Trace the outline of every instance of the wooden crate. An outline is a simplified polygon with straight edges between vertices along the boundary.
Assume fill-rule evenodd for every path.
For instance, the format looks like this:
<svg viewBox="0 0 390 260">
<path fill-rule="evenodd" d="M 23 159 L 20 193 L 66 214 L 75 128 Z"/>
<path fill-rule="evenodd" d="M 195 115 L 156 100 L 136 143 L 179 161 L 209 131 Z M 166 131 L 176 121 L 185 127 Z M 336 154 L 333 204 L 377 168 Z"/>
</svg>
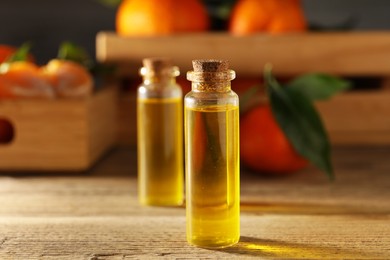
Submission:
<svg viewBox="0 0 390 260">
<path fill-rule="evenodd" d="M 15 170 L 80 171 L 88 169 L 109 148 L 116 142 L 116 128 L 117 92 L 115 87 L 105 87 L 86 99 L 68 99 L 48 100 L 36 99 L 14 100 L 0 100 L 0 117 L 9 120 L 14 128 L 14 137 L 11 143 L 5 144 L 0 144 L 0 170 Z"/>
<path fill-rule="evenodd" d="M 179 66 L 183 73 L 191 69 L 191 59 L 207 58 L 226 59 L 230 61 L 231 66 L 237 73 L 237 77 L 259 77 L 265 64 L 272 63 L 276 75 L 291 76 L 311 72 L 321 72 L 344 76 L 364 76 L 386 78 L 390 77 L 390 32 L 307 33 L 275 35 L 260 34 L 241 37 L 235 37 L 225 33 L 188 34 L 160 37 L 121 37 L 112 32 L 100 32 L 96 39 L 97 58 L 102 62 L 123 64 L 121 73 L 136 77 L 143 57 L 163 56 L 172 58 L 175 64 Z M 322 116 L 331 139 L 334 144 L 361 145 L 390 145 L 390 89 L 383 87 L 375 90 L 359 91 L 352 91 L 338 96 L 326 102 L 318 102 L 317 106 Z"/>
<path fill-rule="evenodd" d="M 98 59 L 103 62 L 116 62 L 129 64 L 126 71 L 136 76 L 143 57 L 166 56 L 172 58 L 177 66 L 184 72 L 192 69 L 191 59 L 205 58 L 227 59 L 238 76 L 248 76 L 259 75 L 266 63 L 272 63 L 276 74 L 291 75 L 319 71 L 328 73 L 352 76 L 371 75 L 379 76 L 390 75 L 390 32 L 361 32 L 339 33 L 311 33 L 272 35 L 261 34 L 250 36 L 234 37 L 224 33 L 210 34 L 186 34 L 162 37 L 120 37 L 111 32 L 102 32 L 97 35 L 96 42 L 96 54 Z"/>
</svg>

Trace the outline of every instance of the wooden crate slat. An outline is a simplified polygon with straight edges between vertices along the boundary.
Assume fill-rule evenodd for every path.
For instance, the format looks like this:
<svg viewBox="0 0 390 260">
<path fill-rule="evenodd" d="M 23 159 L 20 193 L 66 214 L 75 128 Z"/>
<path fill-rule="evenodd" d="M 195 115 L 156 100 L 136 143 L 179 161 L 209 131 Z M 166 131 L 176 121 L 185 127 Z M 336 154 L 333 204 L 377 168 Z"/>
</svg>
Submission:
<svg viewBox="0 0 390 260">
<path fill-rule="evenodd" d="M 369 32 L 309 33 L 274 35 L 258 34 L 250 36 L 236 37 L 223 33 L 186 34 L 160 37 L 121 37 L 112 32 L 102 32 L 97 35 L 96 43 L 97 59 L 102 62 L 118 62 L 127 64 L 127 73 L 136 74 L 142 59 L 146 57 L 159 56 L 171 57 L 183 72 L 191 70 L 191 59 L 208 58 L 228 59 L 238 75 L 255 76 L 260 75 L 265 64 L 272 63 L 277 74 L 290 75 L 319 71 L 328 73 L 352 76 L 379 76 L 390 75 L 390 32 Z"/>
<path fill-rule="evenodd" d="M 309 33 L 274 35 L 259 34 L 241 37 L 236 37 L 224 33 L 185 34 L 161 37 L 121 37 L 112 32 L 102 32 L 97 35 L 97 57 L 100 61 L 125 65 L 120 67 L 123 73 L 139 77 L 137 74 L 143 58 L 154 56 L 164 56 L 173 58 L 175 64 L 179 66 L 182 74 L 191 69 L 191 59 L 208 58 L 229 59 L 232 68 L 237 72 L 237 77 L 259 77 L 265 64 L 272 63 L 276 74 L 283 75 L 294 75 L 312 72 L 320 72 L 346 76 L 374 76 L 386 79 L 390 74 L 390 32 L 377 32 L 355 32 Z M 348 92 L 325 102 L 318 102 L 317 106 L 320 112 L 333 144 L 359 144 L 390 145 L 390 92 L 388 87 L 369 91 Z M 135 143 L 135 132 L 128 130 L 134 127 L 129 124 L 121 128 L 120 139 L 128 143 Z M 131 115 L 123 112 L 123 117 L 134 120 L 135 115 Z"/>
<path fill-rule="evenodd" d="M 0 104 L 0 117 L 9 120 L 15 129 L 15 138 L 8 144 L 0 144 L 0 170 L 13 170 L 76 171 L 85 170 L 93 164 L 100 155 L 116 142 L 116 120 L 115 116 L 116 106 L 116 90 L 112 87 L 107 87 L 85 99 L 64 99 L 50 100 L 36 99 L 2 100 Z"/>
<path fill-rule="evenodd" d="M 339 95 L 334 97 L 330 100 L 317 102 L 316 105 L 322 117 L 332 142 L 332 143 L 344 145 L 355 144 L 368 145 L 366 144 L 381 145 L 390 145 L 390 91 L 386 89 L 379 91 L 358 91 Z"/>
<path fill-rule="evenodd" d="M 342 94 L 334 97 L 328 101 L 321 101 L 317 102 L 317 107 L 324 117 L 324 121 L 328 126 L 328 130 L 333 131 L 360 131 L 364 132 L 377 131 L 390 131 L 390 91 L 360 91 Z"/>
</svg>

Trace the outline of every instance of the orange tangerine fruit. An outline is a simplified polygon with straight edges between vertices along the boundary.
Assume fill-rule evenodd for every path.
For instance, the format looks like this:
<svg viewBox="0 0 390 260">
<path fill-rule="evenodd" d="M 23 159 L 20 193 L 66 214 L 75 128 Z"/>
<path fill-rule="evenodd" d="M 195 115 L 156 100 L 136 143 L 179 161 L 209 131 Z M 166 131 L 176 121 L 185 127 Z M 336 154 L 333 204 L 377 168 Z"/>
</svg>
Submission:
<svg viewBox="0 0 390 260">
<path fill-rule="evenodd" d="M 239 0 L 234 7 L 230 18 L 229 31 L 237 35 L 243 35 L 261 32 L 278 33 L 307 31 L 307 23 L 304 14 L 301 2 L 300 0 Z"/>
<path fill-rule="evenodd" d="M 126 36 L 142 36 L 165 35 L 181 32 L 189 32 L 204 31 L 208 29 L 209 25 L 209 18 L 206 9 L 199 0 L 187 0 L 183 1 L 169 0 L 125 0 L 121 2 L 116 14 L 116 30 L 119 35 Z"/>
<path fill-rule="evenodd" d="M 308 164 L 307 160 L 305 159 L 296 152 L 291 144 L 276 122 L 274 118 L 269 104 L 263 104 L 257 106 L 245 113 L 241 119 L 240 128 L 240 137 L 241 161 L 247 166 L 255 170 L 266 173 L 277 173 L 281 174 L 294 172 L 303 168 Z"/>
<path fill-rule="evenodd" d="M 0 81 L 0 98 L 27 98 L 31 97 L 46 98 L 50 98 L 54 97 L 54 93 L 48 82 L 46 80 L 40 73 L 39 67 L 33 63 L 28 61 L 18 61 L 7 64 L 3 64 L 1 68 Z"/>
<path fill-rule="evenodd" d="M 41 72 L 48 81 L 53 88 L 55 92 L 58 97 L 83 97 L 91 95 L 93 88 L 93 80 L 92 76 L 85 67 L 75 62 L 66 60 L 53 59 L 46 65 L 41 68 Z"/>
</svg>

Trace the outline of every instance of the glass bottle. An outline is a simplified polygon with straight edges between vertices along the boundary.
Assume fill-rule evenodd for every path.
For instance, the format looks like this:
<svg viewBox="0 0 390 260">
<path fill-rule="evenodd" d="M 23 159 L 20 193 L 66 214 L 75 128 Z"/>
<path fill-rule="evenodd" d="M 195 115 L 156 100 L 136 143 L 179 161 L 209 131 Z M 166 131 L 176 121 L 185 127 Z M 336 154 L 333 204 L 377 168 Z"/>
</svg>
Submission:
<svg viewBox="0 0 390 260">
<path fill-rule="evenodd" d="M 193 60 L 194 70 L 187 73 L 187 79 L 192 81 L 192 91 L 187 94 L 184 101 L 185 113 L 186 198 L 187 241 L 191 244 L 202 247 L 216 248 L 229 246 L 238 242 L 240 236 L 239 165 L 239 103 L 238 96 L 231 89 L 231 80 L 235 78 L 235 71 L 229 70 L 227 61 L 211 60 Z"/>
<path fill-rule="evenodd" d="M 140 73 L 143 77 L 143 83 L 139 86 L 137 96 L 137 124 L 138 170 L 138 191 L 140 203 L 144 205 L 165 206 L 175 206 L 183 204 L 183 170 L 183 134 L 182 91 L 180 86 L 176 84 L 176 78 L 179 74 L 178 68 L 171 65 L 170 60 L 163 58 L 143 59 L 143 66 L 140 70 Z"/>
</svg>

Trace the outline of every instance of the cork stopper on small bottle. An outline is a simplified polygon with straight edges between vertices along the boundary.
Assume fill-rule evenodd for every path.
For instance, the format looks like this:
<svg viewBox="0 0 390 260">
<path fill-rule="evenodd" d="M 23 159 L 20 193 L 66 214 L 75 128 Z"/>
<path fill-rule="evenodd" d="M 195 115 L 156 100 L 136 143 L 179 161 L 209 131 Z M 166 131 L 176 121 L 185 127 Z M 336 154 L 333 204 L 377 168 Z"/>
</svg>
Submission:
<svg viewBox="0 0 390 260">
<path fill-rule="evenodd" d="M 172 67 L 172 63 L 170 59 L 166 58 L 146 58 L 142 60 L 144 68 L 145 68 L 150 71 L 154 71 L 154 73 L 159 74 L 163 71 Z"/>
<path fill-rule="evenodd" d="M 193 64 L 194 72 L 224 72 L 228 70 L 229 69 L 229 65 L 228 61 L 224 60 L 193 60 L 192 62 Z"/>
<path fill-rule="evenodd" d="M 165 75 L 178 76 L 179 72 L 177 67 L 173 66 L 172 61 L 171 59 L 163 57 L 157 57 L 153 58 L 147 58 L 143 59 L 142 64 L 143 62 L 143 68 L 141 68 L 140 73 L 140 74 L 144 76 L 147 75 L 152 76 Z"/>
<path fill-rule="evenodd" d="M 210 59 L 208 60 L 193 60 L 192 62 L 194 70 L 187 73 L 187 79 L 193 82 L 193 86 L 196 90 L 203 91 L 220 91 L 222 92 L 230 88 L 226 87 L 231 85 L 230 84 L 226 84 L 226 82 L 229 82 L 235 78 L 235 72 L 229 69 L 229 62 L 226 60 L 220 60 Z M 197 81 L 200 84 L 194 85 Z M 221 82 L 225 82 L 223 85 Z M 218 86 L 221 85 L 222 87 Z"/>
</svg>

